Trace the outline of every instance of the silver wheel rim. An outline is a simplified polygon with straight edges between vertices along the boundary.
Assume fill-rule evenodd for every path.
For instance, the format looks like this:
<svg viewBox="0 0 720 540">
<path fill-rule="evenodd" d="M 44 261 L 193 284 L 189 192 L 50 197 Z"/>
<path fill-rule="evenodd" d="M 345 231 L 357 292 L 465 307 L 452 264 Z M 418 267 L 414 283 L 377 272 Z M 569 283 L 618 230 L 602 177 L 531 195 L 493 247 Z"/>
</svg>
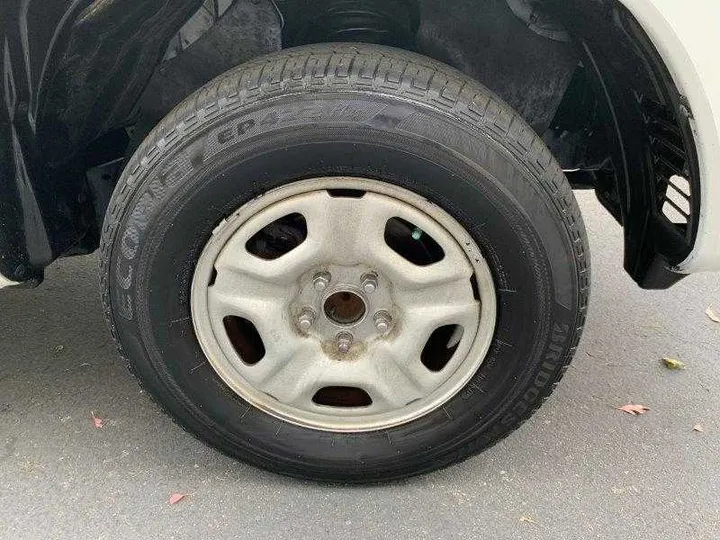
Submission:
<svg viewBox="0 0 720 540">
<path fill-rule="evenodd" d="M 250 404 L 278 418 L 308 428 L 339 432 L 359 432 L 385 429 L 415 420 L 443 406 L 469 382 L 484 360 L 491 343 L 496 323 L 496 296 L 490 269 L 473 239 L 458 222 L 440 207 L 409 191 L 387 183 L 361 178 L 335 177 L 299 181 L 271 191 L 247 203 L 217 227 L 198 260 L 191 291 L 191 310 L 196 336 L 211 366 L 231 389 Z M 300 214 L 306 222 L 306 236 L 298 246 L 273 260 L 251 254 L 248 241 L 270 224 L 286 216 Z M 427 234 L 442 250 L 442 259 L 430 264 L 417 265 L 386 242 L 387 221 L 399 218 L 414 226 L 413 240 Z M 252 323 L 265 350 L 261 360 L 251 363 L 242 358 L 224 322 L 233 316 Z M 448 358 L 440 370 L 427 368 L 425 351 L 437 332 L 455 328 L 446 345 Z M 317 397 L 330 391 L 366 394 L 372 403 L 329 404 Z M 356 190 L 361 196 L 335 196 L 338 190 Z"/>
</svg>

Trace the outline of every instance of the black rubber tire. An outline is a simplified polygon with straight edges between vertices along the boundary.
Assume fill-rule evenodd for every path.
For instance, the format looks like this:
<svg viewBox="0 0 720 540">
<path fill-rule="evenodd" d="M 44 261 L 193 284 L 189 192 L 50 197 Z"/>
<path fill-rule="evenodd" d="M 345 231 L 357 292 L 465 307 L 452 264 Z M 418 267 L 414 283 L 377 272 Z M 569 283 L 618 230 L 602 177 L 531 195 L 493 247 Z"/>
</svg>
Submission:
<svg viewBox="0 0 720 540">
<path fill-rule="evenodd" d="M 448 66 L 412 53 L 378 46 L 329 44 L 288 50 L 252 61 L 231 71 L 194 93 L 155 128 L 131 159 L 113 195 L 103 231 L 100 265 L 105 312 L 123 357 L 151 394 L 185 429 L 229 455 L 276 472 L 323 481 L 368 482 L 396 479 L 440 468 L 474 454 L 505 437 L 531 415 L 554 388 L 574 354 L 584 322 L 589 292 L 589 255 L 584 227 L 569 183 L 543 143 L 518 115 L 481 85 Z M 476 240 L 490 265 L 498 291 L 498 323 L 493 343 L 484 363 L 467 386 L 441 408 L 407 424 L 379 432 L 334 434 L 291 425 L 250 406 L 221 381 L 203 356 L 194 334 L 188 298 L 195 262 L 217 224 L 244 203 L 270 189 L 297 179 L 337 175 L 370 177 L 402 186 L 429 198 L 456 218 Z"/>
</svg>

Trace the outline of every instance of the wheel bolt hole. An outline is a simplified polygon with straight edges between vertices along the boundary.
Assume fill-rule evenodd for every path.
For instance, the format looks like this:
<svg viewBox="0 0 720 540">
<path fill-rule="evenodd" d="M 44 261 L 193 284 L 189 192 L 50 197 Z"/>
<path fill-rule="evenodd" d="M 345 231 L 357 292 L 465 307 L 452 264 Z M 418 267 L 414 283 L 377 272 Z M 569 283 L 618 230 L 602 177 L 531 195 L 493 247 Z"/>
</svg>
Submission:
<svg viewBox="0 0 720 540">
<path fill-rule="evenodd" d="M 324 313 L 330 320 L 340 325 L 350 325 L 358 322 L 364 317 L 366 310 L 365 301 L 358 295 L 350 291 L 340 291 L 331 295 L 325 300 L 324 307 Z"/>
</svg>

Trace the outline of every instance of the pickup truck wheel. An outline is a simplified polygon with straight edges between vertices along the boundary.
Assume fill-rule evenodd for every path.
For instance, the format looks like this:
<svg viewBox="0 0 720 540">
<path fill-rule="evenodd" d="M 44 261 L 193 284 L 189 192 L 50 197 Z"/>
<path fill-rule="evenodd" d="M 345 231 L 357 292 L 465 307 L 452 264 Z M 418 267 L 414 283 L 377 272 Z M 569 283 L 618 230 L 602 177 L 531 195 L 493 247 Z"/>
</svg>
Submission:
<svg viewBox="0 0 720 540">
<path fill-rule="evenodd" d="M 330 44 L 286 50 L 238 67 L 196 92 L 157 126 L 131 159 L 113 195 L 103 234 L 101 268 L 106 313 L 124 358 L 151 394 L 187 430 L 230 455 L 279 473 L 325 481 L 366 482 L 396 479 L 440 468 L 481 451 L 516 429 L 548 396 L 573 356 L 584 321 L 590 284 L 587 242 L 578 208 L 564 175 L 543 144 L 519 116 L 481 85 L 447 66 L 415 54 L 379 46 Z"/>
</svg>

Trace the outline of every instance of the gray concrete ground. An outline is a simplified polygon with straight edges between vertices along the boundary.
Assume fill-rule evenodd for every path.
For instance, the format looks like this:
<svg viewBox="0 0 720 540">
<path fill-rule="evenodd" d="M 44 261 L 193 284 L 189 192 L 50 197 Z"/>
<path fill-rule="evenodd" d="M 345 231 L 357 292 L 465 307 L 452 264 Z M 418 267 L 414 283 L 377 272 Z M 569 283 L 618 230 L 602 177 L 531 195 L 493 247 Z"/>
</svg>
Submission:
<svg viewBox="0 0 720 540">
<path fill-rule="evenodd" d="M 536 416 L 511 437 L 484 454 L 442 472 L 386 486 L 357 488 L 330 487 L 279 477 L 236 462 L 208 448 L 178 428 L 143 394 L 117 357 L 102 318 L 94 257 L 63 261 L 49 269 L 46 282 L 36 291 L 0 291 L 0 537 L 9 539 L 200 538 L 318 538 L 659 539 L 719 539 L 720 530 L 720 325 L 710 321 L 704 311 L 711 303 L 720 313 L 720 275 L 694 275 L 667 292 L 641 292 L 621 270 L 621 230 L 587 193 L 580 196 L 592 243 L 594 289 L 588 325 L 578 355 L 557 392 Z M 645 416 L 635 418 L 614 409 L 631 401 L 652 408 Z M 671 355 L 687 362 L 687 371 L 668 372 L 658 360 Z M 173 491 L 190 495 L 176 506 L 166 504 Z M 93 428 L 92 413 L 106 420 L 104 429 Z M 704 432 L 692 432 L 695 424 L 702 424 Z"/>
</svg>

